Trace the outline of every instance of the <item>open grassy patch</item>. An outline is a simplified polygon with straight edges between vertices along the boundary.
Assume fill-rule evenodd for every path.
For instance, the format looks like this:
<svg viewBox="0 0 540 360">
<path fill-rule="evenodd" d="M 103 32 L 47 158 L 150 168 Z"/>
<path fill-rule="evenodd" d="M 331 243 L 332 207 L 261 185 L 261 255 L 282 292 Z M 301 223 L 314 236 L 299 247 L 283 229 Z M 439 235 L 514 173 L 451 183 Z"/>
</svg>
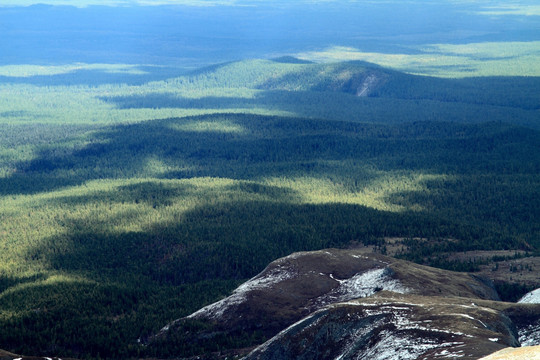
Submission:
<svg viewBox="0 0 540 360">
<path fill-rule="evenodd" d="M 540 76 L 540 42 L 536 41 L 528 42 L 492 42 L 472 43 L 459 45 L 451 44 L 437 44 L 425 45 L 415 48 L 419 53 L 411 54 L 363 52 L 351 47 L 331 47 L 322 51 L 308 52 L 297 54 L 299 58 L 312 61 L 329 62 L 359 60 L 366 61 L 413 74 L 453 78 L 485 76 Z"/>
</svg>

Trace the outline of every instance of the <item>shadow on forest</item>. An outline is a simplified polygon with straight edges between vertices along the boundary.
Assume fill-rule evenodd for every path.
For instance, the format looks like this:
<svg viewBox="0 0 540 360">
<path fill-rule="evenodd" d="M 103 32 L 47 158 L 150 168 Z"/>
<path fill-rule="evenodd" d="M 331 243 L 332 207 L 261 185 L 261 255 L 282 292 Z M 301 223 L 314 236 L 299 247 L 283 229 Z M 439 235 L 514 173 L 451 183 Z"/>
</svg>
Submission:
<svg viewBox="0 0 540 360">
<path fill-rule="evenodd" d="M 424 227 L 427 223 L 422 214 L 394 213 L 380 211 L 357 205 L 335 204 L 314 205 L 293 203 L 294 193 L 271 187 L 261 187 L 258 196 L 271 193 L 273 197 L 266 200 L 248 200 L 245 193 L 234 188 L 226 188 L 222 191 L 235 191 L 240 199 L 236 201 L 227 201 L 198 205 L 182 214 L 176 221 L 157 222 L 149 226 L 143 231 L 107 231 L 108 227 L 90 215 L 65 220 L 63 225 L 69 241 L 62 243 L 69 248 L 55 248 L 54 239 L 44 241 L 42 245 L 31 250 L 29 255 L 42 259 L 52 269 L 94 277 L 99 274 L 119 282 L 133 280 L 179 285 L 213 279 L 244 279 L 253 276 L 264 268 L 270 261 L 297 251 L 346 246 L 352 241 L 375 245 L 378 237 L 417 234 L 427 235 L 438 230 L 432 221 L 429 228 Z M 183 199 L 164 196 L 158 188 L 154 194 L 164 206 Z M 57 199 L 50 204 L 60 205 L 65 201 L 72 203 L 74 199 Z M 107 223 L 115 223 L 124 214 L 118 214 L 118 218 L 107 219 Z M 103 193 L 104 199 L 117 195 Z M 190 192 L 180 186 L 180 192 Z M 80 201 L 85 203 L 89 200 L 83 197 Z M 135 217 L 127 221 L 138 221 Z"/>
<path fill-rule="evenodd" d="M 96 203 L 144 203 L 157 211 L 168 208 L 181 199 L 194 199 L 193 204 L 173 223 L 157 224 L 142 232 L 103 232 L 103 222 L 81 218 L 67 219 L 65 225 L 74 247 L 62 255 L 49 254 L 45 258 L 56 259 L 52 267 L 65 267 L 82 270 L 103 268 L 119 269 L 129 266 L 140 266 L 159 278 L 162 272 L 194 281 L 223 276 L 240 278 L 251 276 L 270 260 L 293 251 L 342 245 L 347 241 L 369 239 L 384 236 L 450 236 L 465 239 L 487 239 L 490 233 L 516 234 L 533 223 L 538 196 L 530 177 L 540 171 L 538 132 L 499 124 L 469 125 L 430 123 L 417 123 L 389 126 L 237 114 L 213 115 L 155 121 L 113 127 L 95 136 L 94 142 L 63 157 L 47 155 L 17 166 L 21 170 L 10 178 L 0 179 L 1 194 L 33 193 L 73 185 L 79 185 L 94 179 L 157 179 L 119 187 L 114 190 L 46 200 L 59 207 Z M 449 179 L 422 181 L 418 190 L 386 194 L 386 202 L 410 208 L 420 206 L 421 211 L 394 213 L 379 211 L 361 206 L 341 204 L 309 205 L 300 203 L 301 195 L 293 189 L 242 181 L 199 188 L 200 177 L 257 180 L 265 178 L 324 178 L 340 184 L 349 191 L 360 191 L 365 184 L 374 183 L 386 172 L 404 172 L 408 173 L 449 174 Z M 224 123 L 237 125 L 246 131 L 229 133 L 212 131 Z M 100 221 L 114 223 L 120 219 L 136 221 L 137 213 L 126 213 Z M 185 125 L 205 123 L 201 131 L 180 130 Z M 231 264 L 212 268 L 221 256 L 231 259 Z M 193 179 L 185 183 L 159 183 L 159 179 Z M 376 164 L 376 172 L 365 171 L 365 164 Z M 75 251 L 77 260 L 66 260 Z M 125 257 L 132 253 L 139 253 L 134 259 Z M 261 258 L 261 263 L 252 264 L 254 258 Z M 197 268 L 177 269 L 177 265 Z"/>
<path fill-rule="evenodd" d="M 158 94 L 134 95 L 107 97 L 100 97 L 100 100 L 113 104 L 120 109 L 140 109 L 147 108 L 151 109 L 162 108 L 208 109 L 220 109 L 243 108 L 247 106 L 253 106 L 260 105 L 261 101 L 257 99 L 253 99 L 237 97 L 229 97 L 227 96 L 219 97 L 187 98 L 178 96 L 173 93 L 165 94 L 162 93 Z"/>
<path fill-rule="evenodd" d="M 168 108 L 205 110 L 218 109 L 254 109 L 258 110 L 287 112 L 299 117 L 355 122 L 387 124 L 398 124 L 416 121 L 431 121 L 476 124 L 490 122 L 508 123 L 538 129 L 539 125 L 536 112 L 540 105 L 534 91 L 524 94 L 521 87 L 540 90 L 540 78 L 511 80 L 496 78 L 480 83 L 469 80 L 425 79 L 418 77 L 410 79 L 399 78 L 410 75 L 401 74 L 373 92 L 369 97 L 359 97 L 350 93 L 352 84 L 342 84 L 343 89 L 333 90 L 315 89 L 311 91 L 264 90 L 257 93 L 253 98 L 235 97 L 234 93 L 223 96 L 210 96 L 199 98 L 185 98 L 172 93 L 103 97 L 99 99 L 114 105 L 119 109 L 151 109 Z M 516 95 L 512 97 L 507 95 L 510 86 Z M 427 90 L 435 86 L 442 91 L 434 92 Z M 495 90 L 483 90 L 482 86 Z M 321 87 L 334 86 L 326 84 Z M 402 86 L 403 82 L 410 86 Z"/>
<path fill-rule="evenodd" d="M 408 208 L 413 208 L 420 205 L 424 212 L 433 214 L 450 219 L 456 219 L 470 229 L 471 233 L 482 234 L 471 236 L 465 232 L 461 239 L 470 238 L 469 246 L 473 249 L 517 249 L 537 251 L 540 247 L 540 241 L 538 237 L 538 221 L 540 214 L 538 206 L 540 202 L 540 181 L 535 175 L 540 164 L 540 158 L 536 157 L 534 166 L 529 168 L 512 169 L 517 172 L 511 176 L 504 172 L 496 169 L 488 170 L 483 174 L 473 172 L 443 179 L 424 180 L 421 187 L 425 190 L 419 191 L 395 192 L 386 196 L 385 201 Z M 508 169 L 504 164 L 503 168 Z"/>
<path fill-rule="evenodd" d="M 7 276 L 3 276 L 5 275 L 0 276 L 0 295 L 7 289 L 13 286 L 23 284 L 32 283 L 41 280 L 45 279 L 45 275 L 41 274 L 34 274 L 36 275 L 28 276 L 17 277 Z"/>
<path fill-rule="evenodd" d="M 237 182 L 231 184 L 171 183 L 155 180 L 98 192 L 91 195 L 58 197 L 46 201 L 49 206 L 64 208 L 83 204 L 99 211 L 99 206 L 113 207 L 117 204 L 143 203 L 152 208 L 146 216 L 158 219 L 136 231 L 111 227 L 110 224 L 139 224 L 141 212 L 121 212 L 101 217 L 91 212 L 65 217 L 62 222 L 66 239 L 58 243 L 55 238 L 46 239 L 36 247 L 29 250 L 28 257 L 39 259 L 47 268 L 91 278 L 97 277 L 120 283 L 133 282 L 142 286 L 153 283 L 179 285 L 214 279 L 236 280 L 249 278 L 261 271 L 270 261 L 294 252 L 347 246 L 354 242 L 370 245 L 381 245 L 380 238 L 393 237 L 456 240 L 425 243 L 411 250 L 419 262 L 427 253 L 431 256 L 440 252 L 482 249 L 497 249 L 520 248 L 524 246 L 523 239 L 530 234 L 530 219 L 514 219 L 515 228 L 508 230 L 508 224 L 497 224 L 498 219 L 490 219 L 490 212 L 501 212 L 499 218 L 509 220 L 518 212 L 532 210 L 532 204 L 518 204 L 505 208 L 497 208 L 497 201 L 507 202 L 513 195 L 512 189 L 490 196 L 488 187 L 485 194 L 468 194 L 467 189 L 451 188 L 445 193 L 445 183 L 427 185 L 437 193 L 427 194 L 419 190 L 390 196 L 396 201 L 432 204 L 441 208 L 418 211 L 388 212 L 357 205 L 337 203 L 317 204 L 305 204 L 296 201 L 301 195 L 294 190 L 251 183 Z M 192 201 L 192 206 L 179 210 L 174 204 Z M 477 207 L 467 202 L 475 200 L 481 204 Z M 173 214 L 172 219 L 158 214 Z M 487 209 L 482 213 L 480 205 Z"/>
<path fill-rule="evenodd" d="M 508 173 L 532 173 L 540 168 L 538 156 L 532 156 L 540 153 L 537 131 L 500 124 L 465 125 L 431 122 L 420 122 L 391 126 L 242 114 L 217 114 L 184 118 L 157 120 L 137 124 L 113 126 L 92 135 L 87 145 L 63 152 L 42 150 L 34 159 L 14 164 L 15 172 L 7 178 L 0 178 L 0 194 L 31 194 L 80 184 L 97 179 L 120 179 L 149 177 L 166 178 L 218 177 L 236 179 L 258 179 L 268 177 L 312 176 L 332 178 L 336 181 L 353 180 L 364 172 L 361 167 L 376 163 L 376 168 L 383 171 L 419 171 L 440 174 L 450 173 L 457 174 L 480 172 L 501 174 Z"/>
<path fill-rule="evenodd" d="M 380 245 L 383 237 L 442 239 L 428 246 L 424 241 L 412 250 L 417 262 L 441 252 L 510 247 L 519 247 L 536 234 L 538 192 L 537 175 L 540 170 L 539 132 L 500 124 L 469 125 L 429 122 L 411 123 L 391 126 L 241 114 L 217 114 L 113 126 L 93 134 L 86 145 L 64 152 L 41 151 L 35 159 L 16 164 L 17 173 L 0 180 L 0 194 L 30 194 L 83 184 L 95 179 L 130 179 L 133 183 L 84 193 L 80 197 L 68 192 L 37 200 L 54 209 L 63 209 L 53 221 L 62 229 L 53 236 L 39 240 L 22 256 L 53 272 L 95 281 L 98 285 L 66 282 L 42 286 L 38 279 L 0 279 L 0 286 L 14 286 L 25 281 L 38 286 L 21 288 L 1 300 L 9 303 L 6 308 L 22 306 L 36 310 L 26 323 L 39 329 L 30 339 L 23 336 L 28 327 L 8 322 L 10 344 L 33 344 L 44 349 L 48 341 L 75 352 L 93 353 L 111 351 L 117 343 L 130 344 L 139 336 L 156 331 L 165 324 L 227 294 L 242 280 L 258 274 L 270 261 L 296 251 L 348 246 L 352 242 Z M 385 172 L 447 174 L 451 180 L 423 181 L 419 190 L 390 193 L 385 201 L 407 207 L 420 206 L 418 211 L 391 212 L 342 203 L 306 204 L 296 200 L 303 195 L 293 189 L 259 184 L 258 179 L 276 177 L 285 179 L 303 176 L 328 179 L 354 191 L 382 176 Z M 59 326 L 53 336 L 39 331 Z M 165 179 L 187 178 L 181 182 L 167 182 Z M 138 357 L 121 353 L 118 358 Z M 234 128 L 242 131 L 214 131 Z M 537 240 L 528 244 L 538 248 Z M 74 343 L 72 334 L 79 335 Z"/>
</svg>

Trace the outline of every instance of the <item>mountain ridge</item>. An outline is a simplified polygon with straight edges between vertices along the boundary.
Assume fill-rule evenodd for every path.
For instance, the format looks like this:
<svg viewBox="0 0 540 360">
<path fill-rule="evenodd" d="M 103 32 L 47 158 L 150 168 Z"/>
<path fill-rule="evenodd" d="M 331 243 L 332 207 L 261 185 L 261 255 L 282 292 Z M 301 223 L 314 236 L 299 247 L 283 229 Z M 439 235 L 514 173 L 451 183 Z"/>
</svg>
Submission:
<svg viewBox="0 0 540 360">
<path fill-rule="evenodd" d="M 392 293 L 383 291 L 368 298 L 333 304 L 314 313 L 286 329 L 251 352 L 245 359 L 323 359 L 327 358 L 380 360 L 453 358 L 458 357 L 477 358 L 509 346 L 520 346 L 513 328 L 514 324 L 504 312 L 494 311 L 497 305 L 484 300 L 476 301 L 466 298 L 425 296 Z"/>
<path fill-rule="evenodd" d="M 359 354 L 372 354 L 365 359 L 375 359 L 377 354 L 388 354 L 392 342 L 410 340 L 410 344 L 426 343 L 426 352 L 415 352 L 414 345 L 404 358 L 414 359 L 435 354 L 458 355 L 466 351 L 468 358 L 478 358 L 510 346 L 519 346 L 520 339 L 536 337 L 537 328 L 528 328 L 540 320 L 540 304 L 514 304 L 501 302 L 488 281 L 469 274 L 449 272 L 358 250 L 325 249 L 319 251 L 295 253 L 272 262 L 265 270 L 235 290 L 231 296 L 203 308 L 185 318 L 174 321 L 146 341 L 151 347 L 176 338 L 177 334 L 199 343 L 218 341 L 224 337 L 241 338 L 249 334 L 257 334 L 258 341 L 265 338 L 270 339 L 246 355 L 246 359 L 291 359 L 358 358 Z M 370 326 L 371 330 L 362 333 L 361 340 L 348 336 Z M 357 352 L 342 352 L 353 344 Z M 374 306 L 378 309 L 377 316 L 373 317 Z M 405 356 L 396 350 L 394 356 Z M 197 329 L 193 324 L 205 324 Z M 414 324 L 410 326 L 403 326 L 404 322 Z M 224 351 L 230 345 L 222 344 Z M 357 319 L 350 324 L 349 318 Z M 395 357 L 380 357 L 387 360 Z"/>
</svg>

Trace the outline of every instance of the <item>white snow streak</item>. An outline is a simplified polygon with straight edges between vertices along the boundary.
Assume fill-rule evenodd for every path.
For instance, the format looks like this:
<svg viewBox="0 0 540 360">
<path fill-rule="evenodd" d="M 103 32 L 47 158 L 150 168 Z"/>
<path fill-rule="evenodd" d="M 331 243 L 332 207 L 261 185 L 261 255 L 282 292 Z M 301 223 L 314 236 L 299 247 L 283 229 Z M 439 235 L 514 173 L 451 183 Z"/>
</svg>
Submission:
<svg viewBox="0 0 540 360">
<path fill-rule="evenodd" d="M 456 353 L 452 353 L 446 349 L 433 355 L 436 357 L 453 358 L 459 358 L 464 357 L 463 350 L 457 351 Z"/>
<path fill-rule="evenodd" d="M 540 324 L 533 325 L 529 325 L 528 327 L 519 329 L 518 331 L 519 339 L 521 346 L 533 346 L 540 345 Z"/>
<path fill-rule="evenodd" d="M 378 327 L 382 325 L 385 320 L 381 319 L 374 322 L 371 326 L 361 327 L 357 329 L 350 337 L 347 342 L 342 348 L 341 353 L 335 360 L 341 359 L 347 356 L 355 354 L 357 351 L 354 346 L 354 345 L 358 340 L 366 337 L 373 329 Z"/>
<path fill-rule="evenodd" d="M 348 279 L 338 280 L 332 274 L 328 275 L 340 285 L 327 294 L 323 295 L 316 300 L 316 304 L 323 305 L 338 302 L 348 301 L 354 299 L 367 297 L 372 295 L 379 290 L 386 290 L 404 294 L 409 292 L 410 290 L 402 285 L 398 280 L 391 278 L 389 268 L 371 270 L 363 273 L 359 273 Z"/>
<path fill-rule="evenodd" d="M 358 358 L 360 360 L 415 360 L 427 351 L 432 349 L 450 347 L 459 343 L 444 343 L 440 344 L 435 341 L 437 340 L 424 339 L 420 339 L 409 336 L 400 336 L 397 334 L 387 331 L 383 331 L 380 333 L 381 339 L 374 346 L 361 354 Z"/>
<path fill-rule="evenodd" d="M 460 316 L 476 321 L 478 321 L 484 328 L 488 328 L 488 326 L 482 321 L 471 316 L 467 314 L 464 314 L 452 313 L 448 315 Z"/>
<path fill-rule="evenodd" d="M 365 97 L 369 95 L 379 80 L 376 75 L 372 74 L 370 74 L 370 75 L 366 77 L 361 86 L 357 90 L 357 96 L 361 97 Z"/>
<path fill-rule="evenodd" d="M 252 291 L 270 287 L 275 284 L 294 277 L 296 275 L 278 266 L 264 274 L 260 274 L 239 286 L 230 296 L 215 303 L 209 305 L 188 316 L 190 318 L 206 317 L 216 319 L 220 318 L 227 311 L 232 307 L 247 301 L 246 294 Z"/>
<path fill-rule="evenodd" d="M 252 351 L 252 353 L 256 351 L 262 353 L 266 351 L 270 345 L 277 341 L 281 339 L 294 328 L 305 322 L 310 322 L 313 317 L 318 316 L 319 313 L 324 311 L 324 309 L 317 311 L 291 325 L 285 329 L 281 331 L 276 335 Z M 309 325 L 305 326 L 304 329 L 307 329 L 317 324 L 322 319 L 318 318 Z"/>
</svg>

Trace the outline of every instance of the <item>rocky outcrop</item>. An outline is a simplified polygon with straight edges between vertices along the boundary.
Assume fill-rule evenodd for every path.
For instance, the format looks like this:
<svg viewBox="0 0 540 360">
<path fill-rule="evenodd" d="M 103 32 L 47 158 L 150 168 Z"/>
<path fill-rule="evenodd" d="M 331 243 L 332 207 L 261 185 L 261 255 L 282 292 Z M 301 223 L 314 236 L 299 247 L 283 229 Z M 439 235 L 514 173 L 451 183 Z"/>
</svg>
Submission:
<svg viewBox="0 0 540 360">
<path fill-rule="evenodd" d="M 368 298 L 330 305 L 312 314 L 284 330 L 249 354 L 245 359 L 362 359 L 377 360 L 461 358 L 476 359 L 507 347 L 519 347 L 518 336 L 514 323 L 505 310 L 506 305 L 482 300 L 476 301 L 466 298 L 403 295 L 387 292 L 382 292 Z"/>
<path fill-rule="evenodd" d="M 491 286 L 483 280 L 469 274 L 452 272 L 428 267 L 376 254 L 367 254 L 361 251 L 329 249 L 320 251 L 296 253 L 273 262 L 261 273 L 236 289 L 232 295 L 218 302 L 205 307 L 184 319 L 180 319 L 164 327 L 154 338 L 164 337 L 188 319 L 200 320 L 212 325 L 209 331 L 211 334 L 243 332 L 247 333 L 257 331 L 270 338 L 291 324 L 314 312 L 331 304 L 370 296 L 382 290 L 397 292 L 395 293 L 441 296 L 458 296 L 476 299 L 486 299 L 497 300 L 498 296 Z"/>
<path fill-rule="evenodd" d="M 0 349 L 0 360 L 10 360 L 19 357 L 19 356 L 14 354 Z"/>
<path fill-rule="evenodd" d="M 329 249 L 320 251 L 295 253 L 272 262 L 265 270 L 236 289 L 230 296 L 203 308 L 187 317 L 170 323 L 146 342 L 151 346 L 158 346 L 163 342 L 179 340 L 189 345 L 196 344 L 200 350 L 216 344 L 229 355 L 246 355 L 246 359 L 354 359 L 387 360 L 464 358 L 477 359 L 505 348 L 540 344 L 540 304 L 501 302 L 489 281 L 467 273 L 458 273 L 432 268 L 393 258 L 358 250 Z M 242 351 L 235 347 L 259 345 Z"/>
</svg>

